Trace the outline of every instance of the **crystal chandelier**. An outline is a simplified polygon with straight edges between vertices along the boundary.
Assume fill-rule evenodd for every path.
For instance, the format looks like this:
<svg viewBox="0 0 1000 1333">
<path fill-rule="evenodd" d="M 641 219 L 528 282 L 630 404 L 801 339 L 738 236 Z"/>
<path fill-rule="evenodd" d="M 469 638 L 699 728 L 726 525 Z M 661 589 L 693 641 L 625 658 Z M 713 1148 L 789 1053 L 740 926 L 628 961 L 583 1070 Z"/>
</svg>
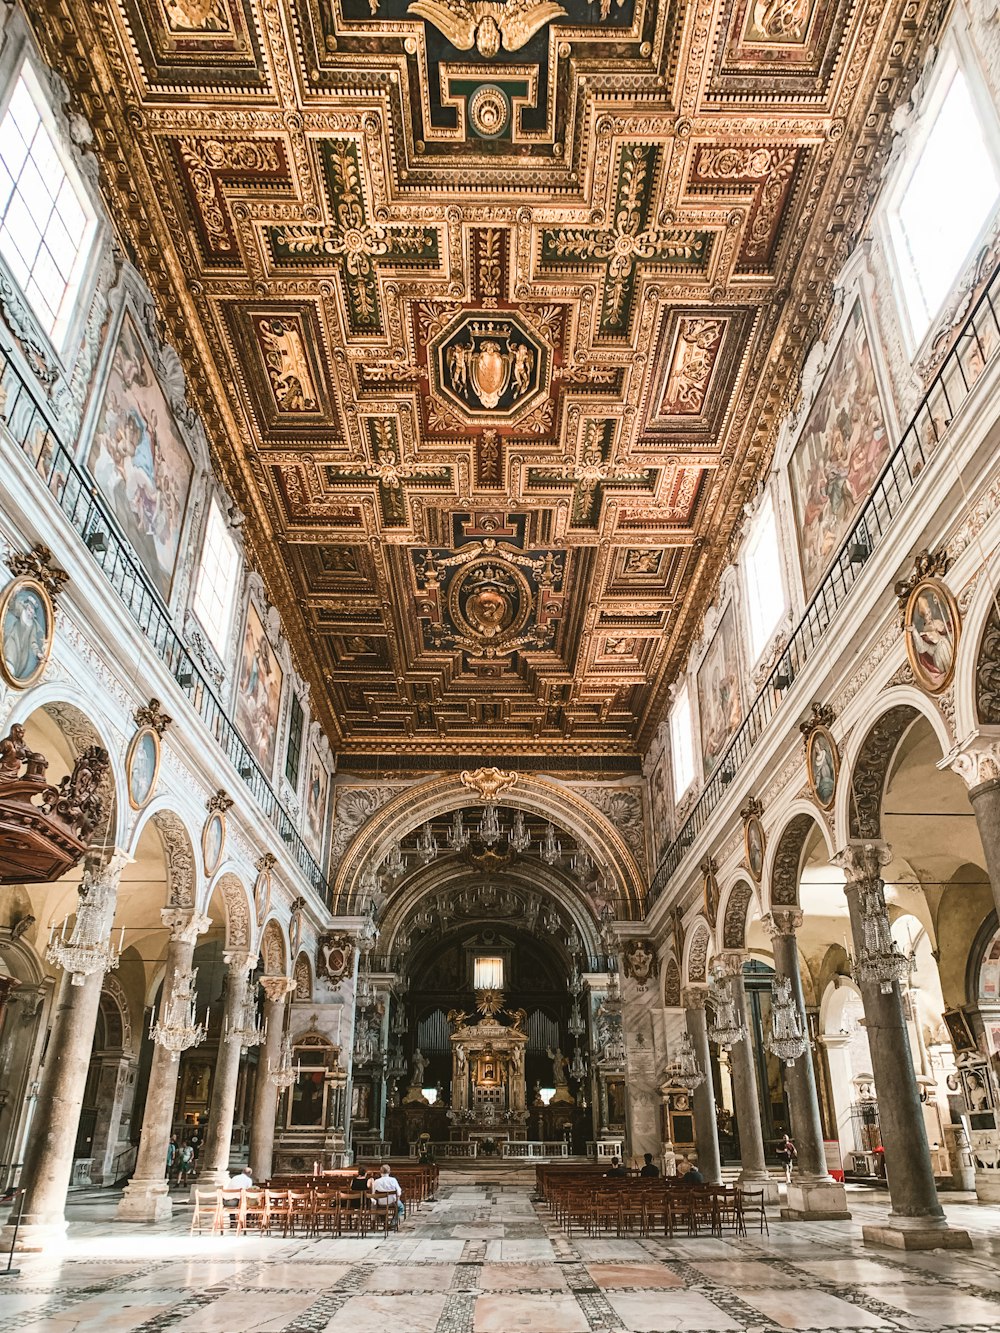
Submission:
<svg viewBox="0 0 1000 1333">
<path fill-rule="evenodd" d="M 808 1042 L 803 1032 L 800 1015 L 792 994 L 791 979 L 776 974 L 771 983 L 772 999 L 771 1028 L 765 1043 L 769 1051 L 785 1064 L 791 1066 L 808 1049 Z"/>
<path fill-rule="evenodd" d="M 862 917 L 863 944 L 857 961 L 850 959 L 853 976 L 859 984 L 877 984 L 882 994 L 891 993 L 894 982 L 901 983 L 909 978 L 913 959 L 903 953 L 892 937 L 882 881 L 876 879 L 862 881 L 859 894 Z"/>
<path fill-rule="evenodd" d="M 561 843 L 556 836 L 554 825 L 550 821 L 546 828 L 544 836 L 540 841 L 540 855 L 545 864 L 552 866 L 560 859 L 562 852 Z"/>
<path fill-rule="evenodd" d="M 282 1039 L 279 1057 L 276 1064 L 268 1060 L 268 1080 L 280 1091 L 285 1091 L 295 1083 L 301 1071 L 301 1064 L 293 1061 L 293 1050 L 290 1035 L 286 1032 Z"/>
<path fill-rule="evenodd" d="M 182 971 L 175 971 L 166 1015 L 159 1020 L 151 1018 L 149 1034 L 151 1040 L 169 1052 L 172 1060 L 176 1060 L 180 1053 L 203 1042 L 208 1034 L 209 1012 L 206 1005 L 204 1023 L 197 1023 L 196 1004 L 197 999 L 195 987 L 197 969 Z"/>
<path fill-rule="evenodd" d="M 570 1035 L 577 1039 L 581 1037 L 586 1029 L 586 1025 L 580 1010 L 578 1001 L 574 999 L 569 1020 L 567 1026 Z"/>
<path fill-rule="evenodd" d="M 67 940 L 68 917 L 64 919 L 61 934 L 56 938 L 52 925 L 46 956 L 49 962 L 70 973 L 72 986 L 82 986 L 88 976 L 117 968 L 124 939 L 124 927 L 121 931 L 117 949 L 109 940 L 110 920 L 113 915 L 118 880 L 125 857 L 121 853 L 115 854 L 101 870 L 86 869 L 80 887 L 80 899 L 73 928 Z"/>
<path fill-rule="evenodd" d="M 358 980 L 356 994 L 356 1008 L 360 1011 L 365 1012 L 375 1008 L 377 996 L 371 981 L 367 973 L 362 973 Z"/>
<path fill-rule="evenodd" d="M 512 850 L 518 853 L 523 853 L 529 847 L 531 840 L 531 835 L 525 824 L 523 812 L 518 810 L 516 814 L 509 840 L 509 844 Z"/>
<path fill-rule="evenodd" d="M 588 1068 L 586 1059 L 583 1056 L 578 1042 L 574 1047 L 573 1055 L 568 1068 L 568 1076 L 575 1081 L 583 1081 L 587 1076 Z"/>
<path fill-rule="evenodd" d="M 465 850 L 469 846 L 470 836 L 464 826 L 463 812 L 459 809 L 454 812 L 451 828 L 447 835 L 447 845 L 453 851 L 459 853 Z"/>
<path fill-rule="evenodd" d="M 385 871 L 393 878 L 397 878 L 405 872 L 406 866 L 406 858 L 398 838 L 393 844 L 383 863 Z"/>
<path fill-rule="evenodd" d="M 594 871 L 594 863 L 585 848 L 582 852 L 576 852 L 571 856 L 570 863 L 571 872 L 580 884 L 585 883 Z"/>
<path fill-rule="evenodd" d="M 239 1042 L 242 1051 L 246 1051 L 251 1047 L 262 1045 L 267 1032 L 261 1023 L 256 1004 L 256 983 L 250 975 L 242 985 L 243 993 L 240 999 L 234 1023 L 231 1027 L 227 1016 L 224 1035 L 226 1041 Z"/>
<path fill-rule="evenodd" d="M 745 1037 L 747 1028 L 737 1016 L 735 1003 L 730 987 L 723 978 L 714 975 L 710 978 L 708 999 L 711 1010 L 711 1020 L 708 1026 L 708 1037 L 722 1049 L 728 1049 Z"/>
<path fill-rule="evenodd" d="M 706 1076 L 699 1066 L 689 1035 L 686 1031 L 682 1031 L 674 1059 L 667 1064 L 665 1071 L 665 1080 L 678 1087 L 684 1088 L 692 1092 L 704 1082 Z"/>
<path fill-rule="evenodd" d="M 439 849 L 437 840 L 428 821 L 421 828 L 416 840 L 416 850 L 418 859 L 422 865 L 427 865 L 437 857 Z"/>
<path fill-rule="evenodd" d="M 407 1064 L 404 1054 L 400 1045 L 394 1044 L 391 1048 L 385 1063 L 385 1075 L 389 1078 L 402 1078 L 407 1072 Z"/>
<path fill-rule="evenodd" d="M 503 837 L 503 830 L 499 820 L 496 804 L 491 802 L 486 805 L 478 827 L 479 838 L 487 848 L 494 846 Z"/>
<path fill-rule="evenodd" d="M 376 906 L 380 906 L 384 898 L 380 879 L 373 863 L 369 862 L 363 871 L 360 881 L 360 888 L 363 894 Z"/>
</svg>

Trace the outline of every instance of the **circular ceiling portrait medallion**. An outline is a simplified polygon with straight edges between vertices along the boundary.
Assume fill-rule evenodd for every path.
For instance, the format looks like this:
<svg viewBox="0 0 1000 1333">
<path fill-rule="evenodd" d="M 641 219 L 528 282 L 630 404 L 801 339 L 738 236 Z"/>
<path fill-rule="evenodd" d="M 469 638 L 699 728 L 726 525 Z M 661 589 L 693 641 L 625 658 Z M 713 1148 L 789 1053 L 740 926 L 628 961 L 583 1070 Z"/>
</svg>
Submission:
<svg viewBox="0 0 1000 1333">
<path fill-rule="evenodd" d="M 468 103 L 470 122 L 475 133 L 483 138 L 494 138 L 500 136 L 507 130 L 510 120 L 510 104 L 506 95 L 500 88 L 494 85 L 483 85 L 475 91 Z"/>
<path fill-rule="evenodd" d="M 533 595 L 528 581 L 520 571 L 495 559 L 481 558 L 471 562 L 452 579 L 448 591 L 448 605 L 450 617 L 458 633 L 470 639 L 482 641 L 485 646 L 499 647 L 522 632 L 532 611 Z"/>
</svg>

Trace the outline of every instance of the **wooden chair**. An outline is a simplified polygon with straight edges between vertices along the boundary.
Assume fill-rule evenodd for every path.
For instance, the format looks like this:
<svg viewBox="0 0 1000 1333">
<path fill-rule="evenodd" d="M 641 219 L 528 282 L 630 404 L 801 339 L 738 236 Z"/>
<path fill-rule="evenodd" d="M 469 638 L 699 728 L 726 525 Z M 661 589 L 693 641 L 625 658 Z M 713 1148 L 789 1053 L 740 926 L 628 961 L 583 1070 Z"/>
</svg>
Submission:
<svg viewBox="0 0 1000 1333">
<path fill-rule="evenodd" d="M 619 1195 L 618 1235 L 636 1234 L 643 1237 L 646 1233 L 646 1212 L 645 1201 L 646 1187 L 641 1185 L 633 1185 Z"/>
<path fill-rule="evenodd" d="M 290 1191 L 283 1189 L 266 1189 L 265 1194 L 265 1213 L 262 1231 L 270 1236 L 272 1227 L 280 1226 L 282 1230 L 282 1235 L 287 1237 L 291 1215 Z"/>
<path fill-rule="evenodd" d="M 217 1190 L 218 1200 L 218 1230 L 220 1234 L 225 1234 L 231 1231 L 238 1233 L 239 1223 L 243 1205 L 242 1191 L 221 1187 Z"/>
<path fill-rule="evenodd" d="M 347 1191 L 339 1191 L 337 1196 L 338 1210 L 338 1235 L 345 1233 L 358 1235 L 362 1237 L 368 1235 L 369 1207 L 365 1196 Z"/>
<path fill-rule="evenodd" d="M 312 1234 L 314 1209 L 313 1200 L 313 1192 L 309 1190 L 289 1190 L 288 1233 L 306 1235 Z"/>
<path fill-rule="evenodd" d="M 238 1234 L 245 1234 L 249 1231 L 263 1232 L 266 1213 L 265 1196 L 265 1191 L 261 1189 L 245 1189 L 242 1193 L 242 1204 L 237 1226 Z"/>
<path fill-rule="evenodd" d="M 590 1196 L 589 1205 L 589 1234 L 594 1235 L 614 1232 L 621 1235 L 620 1202 L 618 1190 L 599 1189 Z"/>
<path fill-rule="evenodd" d="M 317 1190 L 314 1197 L 313 1218 L 313 1234 L 318 1235 L 323 1234 L 340 1235 L 340 1200 L 339 1191 L 325 1189 Z"/>
<path fill-rule="evenodd" d="M 216 1190 L 203 1190 L 195 1188 L 194 1193 L 194 1208 L 190 1227 L 191 1234 L 203 1234 L 206 1229 L 212 1234 L 217 1234 L 221 1231 L 220 1206 L 220 1193 Z"/>
<path fill-rule="evenodd" d="M 769 1227 L 765 1207 L 763 1189 L 757 1190 L 749 1190 L 739 1189 L 744 1220 L 744 1234 L 746 1234 L 745 1227 L 745 1218 L 758 1222 L 760 1233 L 769 1235 Z"/>
<path fill-rule="evenodd" d="M 371 1230 L 375 1231 L 381 1228 L 384 1236 L 388 1236 L 390 1230 L 395 1229 L 398 1223 L 398 1209 L 399 1195 L 394 1191 L 389 1191 L 369 1194 L 367 1202 L 370 1213 Z"/>
</svg>

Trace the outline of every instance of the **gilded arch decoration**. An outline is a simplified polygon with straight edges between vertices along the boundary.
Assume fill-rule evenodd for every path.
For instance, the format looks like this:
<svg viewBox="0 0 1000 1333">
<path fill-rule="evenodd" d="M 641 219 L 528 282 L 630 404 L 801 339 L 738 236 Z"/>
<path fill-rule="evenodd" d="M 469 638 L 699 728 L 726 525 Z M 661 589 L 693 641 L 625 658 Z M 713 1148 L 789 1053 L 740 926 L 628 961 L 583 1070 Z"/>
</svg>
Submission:
<svg viewBox="0 0 1000 1333">
<path fill-rule="evenodd" d="M 196 898 L 197 874 L 194 844 L 183 820 L 173 811 L 160 809 L 154 812 L 150 818 L 160 837 L 163 846 L 166 866 L 167 892 L 167 905 L 171 907 L 194 908 Z"/>
<path fill-rule="evenodd" d="M 693 933 L 687 963 L 687 984 L 705 982 L 707 978 L 708 957 L 711 941 L 710 933 L 707 926 L 701 921 Z"/>
<path fill-rule="evenodd" d="M 850 773 L 849 828 L 851 838 L 872 839 L 881 837 L 881 807 L 885 786 L 893 756 L 906 731 L 919 715 L 919 710 L 913 705 L 900 703 L 890 708 L 877 719 L 866 735 Z"/>
<path fill-rule="evenodd" d="M 681 992 L 682 988 L 680 968 L 675 957 L 671 956 L 666 961 L 663 971 L 664 980 L 663 985 L 663 1003 L 666 1008 L 681 1008 Z"/>
<path fill-rule="evenodd" d="M 1000 725 L 1000 615 L 994 600 L 981 636 L 975 666 L 975 699 L 976 719 L 980 725 Z"/>
<path fill-rule="evenodd" d="M 247 891 L 238 876 L 232 872 L 225 872 L 212 887 L 212 897 L 217 891 L 221 896 L 225 905 L 226 919 L 226 950 L 251 951 L 252 934 L 251 915 Z"/>
<path fill-rule="evenodd" d="M 266 922 L 261 936 L 260 955 L 264 973 L 268 976 L 284 976 L 286 972 L 286 951 L 284 935 L 278 922 L 273 917 Z"/>
<path fill-rule="evenodd" d="M 771 866 L 769 903 L 773 906 L 799 906 L 799 876 L 803 852 L 810 833 L 817 823 L 813 815 L 804 812 L 793 816 L 785 826 L 780 834 Z"/>
<path fill-rule="evenodd" d="M 732 888 L 727 899 L 723 922 L 723 948 L 739 950 L 745 948 L 747 917 L 754 895 L 751 886 L 744 880 L 740 880 Z"/>
<path fill-rule="evenodd" d="M 292 998 L 295 1002 L 311 1001 L 313 997 L 313 977 L 311 965 L 306 952 L 301 952 L 296 959 L 293 976 L 295 986 Z"/>
</svg>

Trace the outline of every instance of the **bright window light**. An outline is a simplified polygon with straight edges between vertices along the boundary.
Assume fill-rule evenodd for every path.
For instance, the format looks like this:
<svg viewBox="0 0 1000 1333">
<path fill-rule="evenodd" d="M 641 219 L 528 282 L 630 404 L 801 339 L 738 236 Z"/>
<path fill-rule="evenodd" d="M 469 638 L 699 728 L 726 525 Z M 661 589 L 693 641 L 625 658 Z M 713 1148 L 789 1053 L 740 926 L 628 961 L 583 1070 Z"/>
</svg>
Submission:
<svg viewBox="0 0 1000 1333">
<path fill-rule="evenodd" d="M 474 964 L 474 988 L 478 990 L 494 989 L 502 990 L 504 986 L 504 965 L 502 957 L 490 956 L 475 957 Z"/>
<path fill-rule="evenodd" d="M 693 782 L 696 770 L 693 737 L 693 729 L 689 691 L 686 684 L 677 693 L 669 718 L 671 745 L 671 756 L 674 784 L 675 800 L 679 801 Z"/>
<path fill-rule="evenodd" d="M 30 67 L 23 65 L 0 126 L 0 253 L 38 320 L 56 348 L 62 350 L 96 231 L 96 219 L 78 177 L 66 168 L 44 118 L 46 99 Z"/>
<path fill-rule="evenodd" d="M 938 86 L 939 91 L 928 106 L 929 127 L 919 140 L 911 169 L 904 176 L 889 217 L 890 234 L 901 279 L 902 292 L 915 343 L 919 343 L 951 291 L 1000 195 L 1000 177 L 966 78 L 952 55 L 946 61 Z"/>
<path fill-rule="evenodd" d="M 786 609 L 786 601 L 782 577 L 777 525 L 772 497 L 769 493 L 763 500 L 753 521 L 745 547 L 743 559 L 747 598 L 748 624 L 753 660 L 757 661 L 767 645 Z"/>
<path fill-rule="evenodd" d="M 195 613 L 220 656 L 225 657 L 235 602 L 238 577 L 239 554 L 217 501 L 213 496 L 210 505 L 204 543 L 193 602 Z"/>
</svg>

